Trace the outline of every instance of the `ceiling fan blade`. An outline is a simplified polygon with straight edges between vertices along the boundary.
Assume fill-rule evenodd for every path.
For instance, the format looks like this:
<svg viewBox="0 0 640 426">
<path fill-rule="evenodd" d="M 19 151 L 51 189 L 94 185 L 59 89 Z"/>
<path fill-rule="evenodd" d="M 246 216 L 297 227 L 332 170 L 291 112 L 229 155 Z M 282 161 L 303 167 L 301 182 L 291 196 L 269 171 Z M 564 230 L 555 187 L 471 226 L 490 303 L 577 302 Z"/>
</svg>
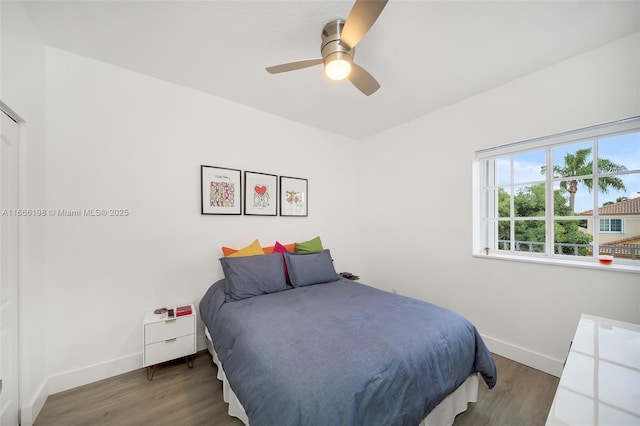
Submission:
<svg viewBox="0 0 640 426">
<path fill-rule="evenodd" d="M 275 74 L 285 72 L 292 71 L 309 67 L 317 65 L 323 63 L 323 59 L 311 59 L 282 64 L 269 67 L 266 68 L 266 71 L 272 74 Z"/>
<path fill-rule="evenodd" d="M 340 38 L 341 42 L 352 48 L 360 41 L 373 25 L 389 0 L 356 0 L 356 1 L 347 18 Z"/>
<path fill-rule="evenodd" d="M 353 62 L 351 72 L 348 78 L 354 86 L 364 94 L 368 96 L 372 94 L 377 91 L 380 87 L 380 85 L 371 74 L 369 74 L 366 70 L 354 63 Z"/>
</svg>

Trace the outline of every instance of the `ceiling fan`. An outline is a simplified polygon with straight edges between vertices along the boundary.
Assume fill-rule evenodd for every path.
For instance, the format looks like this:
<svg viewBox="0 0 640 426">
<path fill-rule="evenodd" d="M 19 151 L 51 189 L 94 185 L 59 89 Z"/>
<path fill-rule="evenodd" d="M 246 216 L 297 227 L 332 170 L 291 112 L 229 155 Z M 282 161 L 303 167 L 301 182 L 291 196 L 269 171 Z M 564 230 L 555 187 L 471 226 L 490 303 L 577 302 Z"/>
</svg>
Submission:
<svg viewBox="0 0 640 426">
<path fill-rule="evenodd" d="M 356 46 L 373 25 L 389 0 L 357 0 L 345 21 L 337 19 L 326 24 L 322 32 L 321 54 L 323 58 L 303 60 L 265 68 L 269 73 L 274 74 L 302 69 L 324 63 L 324 71 L 328 78 L 338 81 L 347 79 L 359 90 L 368 96 L 379 90 L 380 85 L 371 74 L 353 62 Z"/>
</svg>

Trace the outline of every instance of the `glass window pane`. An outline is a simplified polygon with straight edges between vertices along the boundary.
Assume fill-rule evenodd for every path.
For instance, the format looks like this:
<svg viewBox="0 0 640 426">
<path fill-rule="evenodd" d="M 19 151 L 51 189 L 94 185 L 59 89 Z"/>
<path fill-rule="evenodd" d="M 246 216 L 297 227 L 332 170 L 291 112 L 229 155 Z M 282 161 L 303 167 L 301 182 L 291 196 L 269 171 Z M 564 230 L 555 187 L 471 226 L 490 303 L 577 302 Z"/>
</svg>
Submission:
<svg viewBox="0 0 640 426">
<path fill-rule="evenodd" d="M 591 256 L 593 248 L 591 244 L 593 240 L 592 229 L 593 219 L 572 219 L 570 220 L 554 220 L 554 253 L 562 255 L 585 256 Z"/>
<path fill-rule="evenodd" d="M 620 259 L 636 261 L 640 265 L 640 244 L 635 244 L 631 242 L 617 243 L 602 243 L 601 241 L 599 248 L 599 254 L 613 255 L 615 259 Z"/>
<path fill-rule="evenodd" d="M 545 220 L 517 220 L 514 222 L 515 228 L 515 251 L 521 251 L 539 253 L 545 253 Z"/>
<path fill-rule="evenodd" d="M 601 215 L 614 214 L 640 214 L 640 209 L 636 207 L 637 203 L 625 203 L 624 201 L 635 198 L 640 197 L 640 173 L 630 173 L 632 174 L 604 176 L 598 179 L 598 187 L 599 191 L 598 198 L 600 207 L 599 211 Z"/>
<path fill-rule="evenodd" d="M 598 227 L 600 231 L 598 234 L 599 244 L 599 253 L 602 254 L 612 255 L 616 258 L 638 261 L 640 264 L 640 219 L 630 217 L 628 218 L 600 218 Z M 589 222 L 587 232 L 592 236 L 593 230 Z"/>
<path fill-rule="evenodd" d="M 577 191 L 573 193 L 573 198 L 569 190 L 570 183 L 567 181 L 554 181 L 554 216 L 590 215 L 593 215 L 593 193 L 583 186 L 579 186 Z"/>
<path fill-rule="evenodd" d="M 497 174 L 496 183 L 498 185 L 507 185 L 511 183 L 511 157 L 501 157 L 496 160 L 496 176 Z"/>
<path fill-rule="evenodd" d="M 622 232 L 622 220 L 620 219 L 610 219 L 610 231 L 613 232 Z"/>
<path fill-rule="evenodd" d="M 498 189 L 498 217 L 511 217 L 511 196 L 510 198 L 511 191 L 511 187 L 502 187 Z"/>
<path fill-rule="evenodd" d="M 514 199 L 515 216 L 520 217 L 541 217 L 545 216 L 545 183 L 535 185 L 515 187 L 514 190 L 515 194 Z"/>
<path fill-rule="evenodd" d="M 510 221 L 498 221 L 498 248 L 503 249 L 509 250 L 511 238 L 511 226 Z"/>
<path fill-rule="evenodd" d="M 619 135 L 599 140 L 598 145 L 598 171 L 602 173 L 608 173 L 622 171 L 614 166 L 624 166 L 623 170 L 640 170 L 640 132 Z"/>
<path fill-rule="evenodd" d="M 514 183 L 523 183 L 543 181 L 545 180 L 544 170 L 546 153 L 544 150 L 538 151 L 520 154 L 514 156 Z"/>
<path fill-rule="evenodd" d="M 491 250 L 509 250 L 511 238 L 510 231 L 510 220 L 487 220 L 485 223 L 485 231 L 486 235 L 483 248 L 488 248 Z"/>
<path fill-rule="evenodd" d="M 593 174 L 593 142 L 589 142 L 560 146 L 553 149 L 553 157 L 554 177 L 567 177 L 589 175 Z"/>
</svg>

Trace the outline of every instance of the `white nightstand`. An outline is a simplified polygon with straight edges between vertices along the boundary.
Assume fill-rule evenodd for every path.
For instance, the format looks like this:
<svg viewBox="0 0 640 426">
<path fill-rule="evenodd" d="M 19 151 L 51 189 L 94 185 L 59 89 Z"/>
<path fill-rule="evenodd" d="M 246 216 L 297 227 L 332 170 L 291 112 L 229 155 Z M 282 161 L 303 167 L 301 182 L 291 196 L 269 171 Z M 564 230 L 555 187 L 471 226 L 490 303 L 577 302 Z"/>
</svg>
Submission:
<svg viewBox="0 0 640 426">
<path fill-rule="evenodd" d="M 146 313 L 143 322 L 143 367 L 147 367 L 147 377 L 150 381 L 153 377 L 153 366 L 160 363 L 183 357 L 189 357 L 196 353 L 196 320 L 195 307 L 191 305 L 192 314 L 171 318 L 167 316 L 163 318 L 152 312 Z M 187 358 L 189 368 L 193 368 L 193 358 Z"/>
</svg>

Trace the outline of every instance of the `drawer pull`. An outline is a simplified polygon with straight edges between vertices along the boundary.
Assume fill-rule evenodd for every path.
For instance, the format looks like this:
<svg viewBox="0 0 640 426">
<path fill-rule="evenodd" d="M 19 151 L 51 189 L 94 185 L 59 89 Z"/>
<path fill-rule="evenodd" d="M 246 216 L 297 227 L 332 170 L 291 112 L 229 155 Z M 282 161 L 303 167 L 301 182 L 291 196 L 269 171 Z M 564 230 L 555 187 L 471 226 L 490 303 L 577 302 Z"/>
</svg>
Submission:
<svg viewBox="0 0 640 426">
<path fill-rule="evenodd" d="M 169 343 L 174 342 L 178 339 L 176 338 L 173 338 L 165 340 L 165 343 Z"/>
</svg>

